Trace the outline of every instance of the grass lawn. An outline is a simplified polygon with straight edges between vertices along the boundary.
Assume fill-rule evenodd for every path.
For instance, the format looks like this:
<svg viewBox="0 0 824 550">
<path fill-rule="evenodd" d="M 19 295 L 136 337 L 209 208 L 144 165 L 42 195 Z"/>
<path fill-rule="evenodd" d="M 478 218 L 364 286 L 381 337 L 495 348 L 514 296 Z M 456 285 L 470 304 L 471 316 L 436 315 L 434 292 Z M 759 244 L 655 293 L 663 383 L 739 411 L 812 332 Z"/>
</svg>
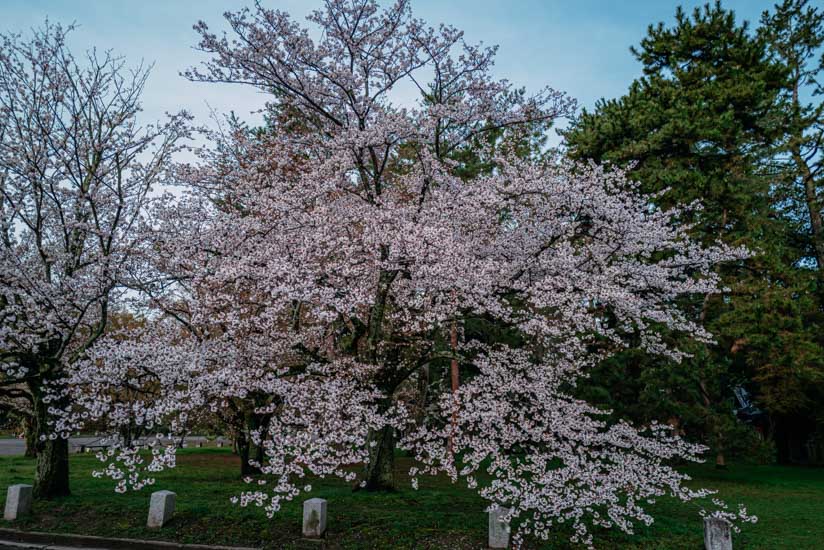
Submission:
<svg viewBox="0 0 824 550">
<path fill-rule="evenodd" d="M 72 455 L 72 496 L 50 502 L 36 502 L 33 515 L 23 521 L 5 524 L 23 529 L 117 537 L 132 537 L 192 543 L 256 546 L 281 549 L 320 548 L 430 548 L 473 549 L 484 547 L 486 539 L 485 502 L 468 490 L 441 479 L 422 478 L 418 492 L 404 482 L 401 490 L 390 494 L 353 493 L 348 485 L 336 480 L 311 480 L 312 494 L 329 500 L 329 525 L 325 544 L 300 540 L 300 502 L 289 503 L 271 520 L 260 509 L 244 508 L 231 504 L 228 498 L 246 487 L 239 479 L 239 460 L 226 449 L 185 449 L 179 452 L 177 469 L 159 474 L 154 488 L 122 495 L 113 492 L 111 481 L 95 479 L 89 474 L 99 463 L 90 455 Z M 824 470 L 767 466 L 733 466 L 726 472 L 702 465 L 688 468 L 698 484 L 719 489 L 723 498 L 732 505 L 742 502 L 760 519 L 734 538 L 735 550 L 791 548 L 795 550 L 824 548 Z M 596 535 L 597 548 L 692 549 L 702 548 L 702 525 L 695 506 L 664 500 L 654 506 L 655 525 L 639 528 L 635 538 L 604 530 Z M 150 491 L 169 489 L 178 494 L 176 518 L 159 532 L 145 529 Z M 30 483 L 33 477 L 34 461 L 20 457 L 4 457 L 0 459 L 0 492 L 13 483 Z M 532 543 L 529 548 L 570 549 L 566 535 L 559 533 L 557 540 L 542 544 Z M 409 459 L 399 458 L 397 467 L 402 481 L 409 466 Z"/>
</svg>

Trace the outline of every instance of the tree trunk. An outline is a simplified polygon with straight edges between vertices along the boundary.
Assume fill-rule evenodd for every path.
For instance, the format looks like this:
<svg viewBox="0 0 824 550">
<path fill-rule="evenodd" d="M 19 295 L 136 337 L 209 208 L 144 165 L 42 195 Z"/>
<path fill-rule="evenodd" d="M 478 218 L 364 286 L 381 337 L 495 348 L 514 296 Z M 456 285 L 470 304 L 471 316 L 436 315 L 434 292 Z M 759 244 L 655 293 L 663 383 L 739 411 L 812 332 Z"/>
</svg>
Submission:
<svg viewBox="0 0 824 550">
<path fill-rule="evenodd" d="M 802 108 L 799 97 L 801 82 L 799 70 L 801 69 L 797 64 L 794 68 L 795 78 L 792 84 L 792 97 L 793 115 L 792 126 L 795 130 L 792 134 L 790 150 L 792 157 L 803 184 L 805 200 L 810 219 L 812 238 L 818 266 L 818 277 L 820 286 L 824 287 L 824 220 L 822 219 L 821 204 L 819 203 L 815 176 L 809 163 L 802 153 L 802 144 L 805 140 L 804 132 L 805 128 L 801 116 Z M 824 296 L 824 288 L 819 288 L 819 292 Z"/>
<path fill-rule="evenodd" d="M 263 465 L 266 457 L 263 446 L 258 445 L 253 445 L 253 456 L 257 463 Z"/>
<path fill-rule="evenodd" d="M 365 484 L 363 488 L 367 491 L 394 491 L 394 456 L 395 440 L 394 427 L 386 426 L 380 430 L 370 431 L 368 441 L 369 446 L 374 442 L 374 446 L 369 447 L 369 459 L 365 467 L 364 476 Z"/>
<path fill-rule="evenodd" d="M 364 472 L 364 489 L 368 491 L 394 491 L 394 456 L 395 440 L 394 427 L 385 426 L 379 430 L 370 430 L 367 441 L 369 456 Z M 367 360 L 374 364 L 382 364 L 379 355 L 379 345 L 383 337 L 383 325 L 389 291 L 392 284 L 398 274 L 397 270 L 389 271 L 381 269 L 379 276 L 378 286 L 374 303 L 370 311 L 367 334 Z M 391 405 L 392 396 L 401 380 L 392 380 L 392 374 L 382 373 L 388 378 L 375 384 L 383 390 L 386 400 L 380 407 L 380 412 L 386 412 Z M 381 244 L 380 257 L 385 261 L 389 256 L 389 248 Z M 387 365 L 383 363 L 383 370 L 387 370 Z"/>
<path fill-rule="evenodd" d="M 22 422 L 26 446 L 24 456 L 27 458 L 35 458 L 37 455 L 37 436 L 35 426 L 35 422 L 33 418 L 29 416 L 25 416 Z"/>
<path fill-rule="evenodd" d="M 457 394 L 459 387 L 459 367 L 457 359 L 453 356 L 457 354 L 457 324 L 454 319 L 451 324 L 450 337 L 450 344 L 453 357 L 450 362 L 450 368 L 451 390 L 453 398 L 455 402 L 451 417 L 451 426 L 447 444 L 447 453 L 450 457 L 453 453 L 454 433 L 457 422 L 458 411 L 457 406 Z"/>
<path fill-rule="evenodd" d="M 821 213 L 817 210 L 818 206 L 816 199 L 816 191 L 812 182 L 808 182 L 805 186 L 805 194 L 811 218 L 811 224 L 813 231 L 814 242 L 820 269 L 824 269 L 824 223 L 822 219 Z"/>
<path fill-rule="evenodd" d="M 130 421 L 129 423 L 120 429 L 121 443 L 127 447 L 132 447 L 135 442 L 141 438 L 142 434 L 142 429 L 137 426 L 134 421 Z"/>
<path fill-rule="evenodd" d="M 822 219 L 821 206 L 819 202 L 815 177 L 809 165 L 804 158 L 797 143 L 791 149 L 792 158 L 796 166 L 797 172 L 801 179 L 803 187 L 805 202 L 810 219 L 811 234 L 820 276 L 824 269 L 824 220 Z M 804 136 L 796 136 L 796 143 L 802 140 Z"/>
<path fill-rule="evenodd" d="M 37 458 L 33 492 L 36 499 L 49 499 L 57 497 L 68 496 L 70 492 L 69 483 L 68 440 L 62 438 L 50 439 L 54 429 L 49 423 L 48 406 L 61 406 L 61 402 L 48 404 L 43 401 L 42 388 L 38 382 L 32 382 L 29 387 L 33 396 L 33 410 L 34 418 L 35 446 Z"/>
<path fill-rule="evenodd" d="M 426 409 L 428 397 L 430 379 L 429 378 L 429 366 L 424 364 L 418 371 L 416 412 L 415 416 L 416 424 L 422 425 L 426 418 Z"/>
<path fill-rule="evenodd" d="M 69 482 L 68 449 L 68 440 L 61 438 L 53 439 L 42 442 L 38 449 L 36 471 L 34 487 L 34 497 L 41 499 L 48 499 L 70 495 Z"/>
<path fill-rule="evenodd" d="M 241 476 L 244 477 L 255 474 L 254 469 L 249 463 L 250 455 L 250 441 L 243 432 L 239 432 L 236 438 L 235 447 L 240 458 L 241 468 Z"/>
<path fill-rule="evenodd" d="M 241 460 L 241 476 L 258 475 L 262 473 L 260 467 L 250 464 L 249 461 L 253 460 L 258 464 L 262 464 L 264 459 L 264 452 L 263 447 L 254 443 L 252 436 L 252 432 L 260 430 L 264 427 L 266 420 L 256 413 L 248 413 L 243 420 L 244 429 L 239 432 L 236 439 L 236 448 Z"/>
<path fill-rule="evenodd" d="M 249 463 L 252 458 L 258 463 L 262 463 L 263 455 L 262 448 L 254 444 L 251 440 L 244 432 L 238 435 L 236 442 L 236 449 L 241 461 L 241 475 L 243 477 L 261 474 L 261 469 Z"/>
<path fill-rule="evenodd" d="M 677 416 L 673 415 L 668 419 L 667 423 L 671 426 L 673 430 L 673 434 L 680 437 L 684 437 L 684 431 L 681 425 L 681 419 Z"/>
</svg>

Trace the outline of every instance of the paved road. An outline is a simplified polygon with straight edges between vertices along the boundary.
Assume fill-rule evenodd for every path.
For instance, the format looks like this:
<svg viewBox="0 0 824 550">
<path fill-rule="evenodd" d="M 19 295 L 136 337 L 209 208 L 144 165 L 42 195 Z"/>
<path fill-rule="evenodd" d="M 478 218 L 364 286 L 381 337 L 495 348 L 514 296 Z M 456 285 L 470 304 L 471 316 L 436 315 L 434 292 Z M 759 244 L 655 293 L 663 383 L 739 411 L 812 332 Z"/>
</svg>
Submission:
<svg viewBox="0 0 824 550">
<path fill-rule="evenodd" d="M 0 456 L 19 456 L 24 454 L 25 450 L 25 442 L 23 439 L 11 438 L 0 438 Z M 73 437 L 69 439 L 70 447 L 70 451 L 74 452 L 82 445 L 91 445 L 98 441 L 99 437 Z M 199 442 L 205 443 L 207 441 L 205 437 L 201 436 L 190 436 L 185 439 L 185 443 L 191 445 L 195 444 Z"/>
<path fill-rule="evenodd" d="M 45 544 L 10 541 L 0 540 L 0 549 L 5 550 L 70 550 L 83 548 L 85 550 L 111 550 L 103 547 L 97 548 L 93 548 L 77 546 L 76 547 Z"/>
<path fill-rule="evenodd" d="M 0 456 L 14 456 L 23 455 L 25 451 L 25 440 L 16 438 L 0 438 Z M 72 447 L 81 445 L 82 444 L 89 444 L 99 439 L 95 437 L 79 437 L 77 438 L 70 438 L 70 444 Z"/>
</svg>

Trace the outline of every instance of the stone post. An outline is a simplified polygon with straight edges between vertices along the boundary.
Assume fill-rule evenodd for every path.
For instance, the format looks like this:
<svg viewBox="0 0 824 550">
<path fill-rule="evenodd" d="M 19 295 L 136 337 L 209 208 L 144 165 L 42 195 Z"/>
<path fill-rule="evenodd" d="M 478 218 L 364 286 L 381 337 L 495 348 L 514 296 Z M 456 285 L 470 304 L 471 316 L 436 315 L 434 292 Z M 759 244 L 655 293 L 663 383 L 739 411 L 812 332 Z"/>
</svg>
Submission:
<svg viewBox="0 0 824 550">
<path fill-rule="evenodd" d="M 319 538 L 324 536 L 327 524 L 327 500 L 318 498 L 313 498 L 305 501 L 303 508 L 303 521 L 302 532 L 304 537 L 311 538 Z"/>
<path fill-rule="evenodd" d="M 510 526 L 508 522 L 503 518 L 511 512 L 511 508 L 497 507 L 489 512 L 488 527 L 488 547 L 494 549 L 504 549 L 509 547 Z"/>
<path fill-rule="evenodd" d="M 19 519 L 30 513 L 32 504 L 33 490 L 33 485 L 17 484 L 8 487 L 7 495 L 4 512 L 4 519 L 9 521 Z"/>
<path fill-rule="evenodd" d="M 732 550 L 732 543 L 731 524 L 726 520 L 722 518 L 712 517 L 706 517 L 704 520 L 704 545 L 706 550 Z"/>
<path fill-rule="evenodd" d="M 150 506 L 147 523 L 147 527 L 152 528 L 161 528 L 172 518 L 175 509 L 176 495 L 174 492 L 163 490 L 152 493 L 150 501 Z"/>
</svg>

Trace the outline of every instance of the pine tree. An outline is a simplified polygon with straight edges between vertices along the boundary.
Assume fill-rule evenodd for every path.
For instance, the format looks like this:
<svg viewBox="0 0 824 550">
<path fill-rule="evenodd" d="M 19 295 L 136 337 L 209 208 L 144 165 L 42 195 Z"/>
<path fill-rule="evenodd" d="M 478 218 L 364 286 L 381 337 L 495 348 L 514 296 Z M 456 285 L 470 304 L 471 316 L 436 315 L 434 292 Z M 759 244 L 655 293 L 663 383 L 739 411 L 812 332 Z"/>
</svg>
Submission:
<svg viewBox="0 0 824 550">
<path fill-rule="evenodd" d="M 774 307 L 763 309 L 764 329 L 760 339 L 753 338 L 747 347 L 749 355 L 757 357 L 757 378 L 762 389 L 762 400 L 772 413 L 773 419 L 784 427 L 782 431 L 789 458 L 811 454 L 805 443 L 811 442 L 809 432 L 823 432 L 824 420 L 820 405 L 824 396 L 824 321 L 822 307 L 824 295 L 824 224 L 822 220 L 824 180 L 824 161 L 821 156 L 824 143 L 824 102 L 820 101 L 824 90 L 821 79 L 824 74 L 824 10 L 815 8 L 806 0 L 785 0 L 770 12 L 763 12 L 758 35 L 765 41 L 772 60 L 786 68 L 776 117 L 784 133 L 774 156 L 779 172 L 776 185 L 777 212 L 793 230 L 790 239 L 798 250 L 793 270 L 799 283 L 794 300 L 776 301 Z"/>
<path fill-rule="evenodd" d="M 781 170 L 774 162 L 776 146 L 783 138 L 780 113 L 786 68 L 769 54 L 764 37 L 751 32 L 747 23 L 737 23 L 734 13 L 717 3 L 698 8 L 690 16 L 678 8 L 673 26 L 652 25 L 639 47 L 630 49 L 643 67 L 644 76 L 632 83 L 627 94 L 616 100 L 601 100 L 592 112 L 585 111 L 566 134 L 571 156 L 633 166 L 632 172 L 644 191 L 659 193 L 658 206 L 665 208 L 700 201 L 704 208 L 689 219 L 695 238 L 705 242 L 719 240 L 748 247 L 753 253 L 752 258 L 721 270 L 728 292 L 695 299 L 688 306 L 694 318 L 703 322 L 716 336 L 716 346 L 693 346 L 693 357 L 683 365 L 659 362 L 641 378 L 628 376 L 644 358 L 626 356 L 601 369 L 606 391 L 615 375 L 632 383 L 621 382 L 619 404 L 629 403 L 633 415 L 667 420 L 691 434 L 701 436 L 716 449 L 718 465 L 724 465 L 725 455 L 752 436 L 734 417 L 732 388 L 740 384 L 756 387 L 762 400 L 772 389 L 768 380 L 756 377 L 763 365 L 800 342 L 819 353 L 807 330 L 797 330 L 798 310 L 810 308 L 803 298 L 810 279 L 796 268 L 802 245 L 788 219 L 777 214 Z"/>
</svg>

